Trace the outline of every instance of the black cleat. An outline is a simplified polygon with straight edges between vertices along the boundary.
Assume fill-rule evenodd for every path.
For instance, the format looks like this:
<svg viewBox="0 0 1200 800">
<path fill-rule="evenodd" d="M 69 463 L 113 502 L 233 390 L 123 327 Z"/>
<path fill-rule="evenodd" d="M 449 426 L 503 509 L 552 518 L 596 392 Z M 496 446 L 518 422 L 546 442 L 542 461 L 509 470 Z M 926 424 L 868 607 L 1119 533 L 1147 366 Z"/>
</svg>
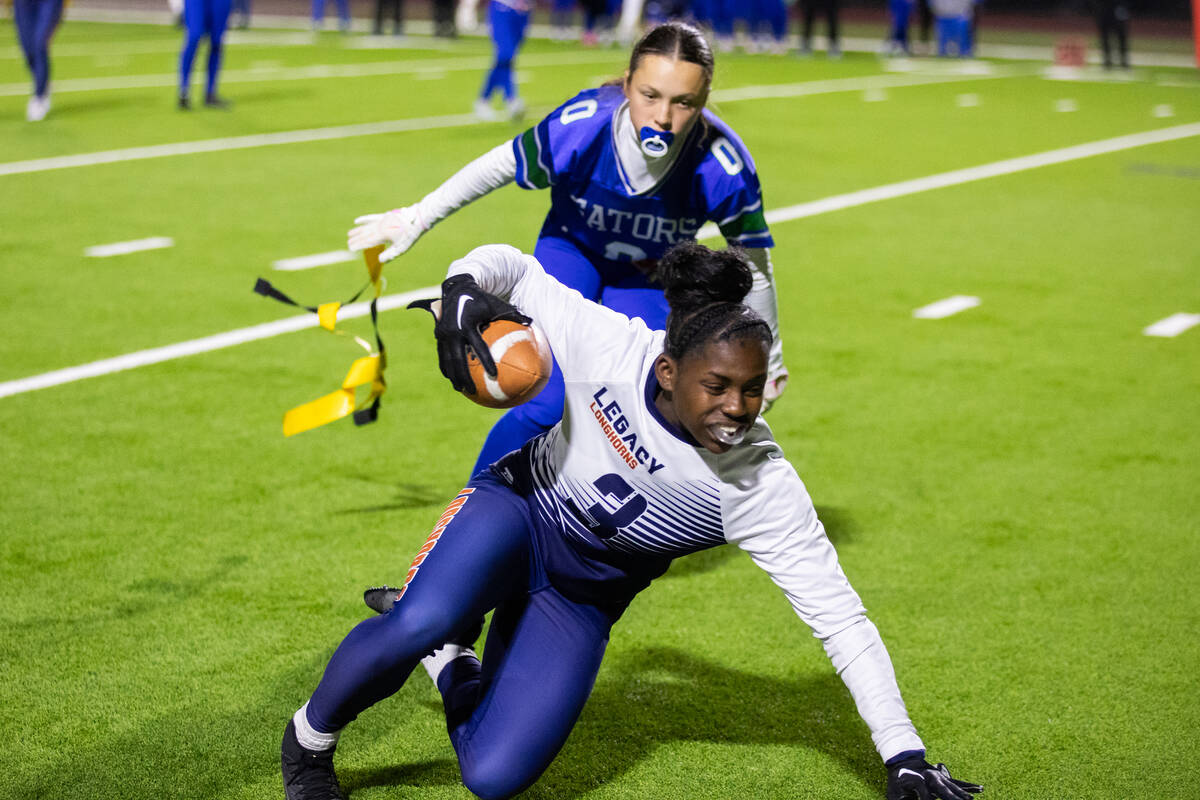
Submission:
<svg viewBox="0 0 1200 800">
<path fill-rule="evenodd" d="M 178 101 L 177 105 L 178 109 L 183 111 L 190 110 L 191 106 L 189 98 L 185 95 L 181 95 L 178 97 Z"/>
<path fill-rule="evenodd" d="M 378 614 L 384 614 L 391 610 L 396 600 L 400 590 L 390 586 L 385 585 L 369 588 L 364 592 L 363 599 L 365 604 Z"/>
<path fill-rule="evenodd" d="M 216 95 L 208 95 L 204 101 L 204 105 L 209 108 L 221 110 L 230 110 L 233 104 L 229 101 Z"/>
<path fill-rule="evenodd" d="M 333 767 L 333 749 L 319 752 L 307 750 L 300 745 L 296 738 L 294 721 L 288 720 L 281 746 L 281 767 L 286 800 L 345 800 Z"/>
</svg>

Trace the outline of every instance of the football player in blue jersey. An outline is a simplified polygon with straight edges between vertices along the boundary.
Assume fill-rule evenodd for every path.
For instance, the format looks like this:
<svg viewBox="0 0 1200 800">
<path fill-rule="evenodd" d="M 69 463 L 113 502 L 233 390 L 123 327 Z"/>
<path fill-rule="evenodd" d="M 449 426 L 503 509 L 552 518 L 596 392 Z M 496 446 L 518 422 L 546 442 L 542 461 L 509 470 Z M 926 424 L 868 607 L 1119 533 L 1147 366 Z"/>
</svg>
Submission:
<svg viewBox="0 0 1200 800">
<path fill-rule="evenodd" d="M 493 65 L 487 75 L 479 96 L 475 103 L 475 114 L 485 121 L 499 118 L 490 104 L 491 96 L 496 92 L 501 92 L 509 119 L 519 119 L 524 115 L 525 105 L 518 93 L 514 72 L 516 55 L 524 39 L 532 9 L 531 0 L 491 0 L 488 10 L 489 28 L 493 43 Z"/>
<path fill-rule="evenodd" d="M 533 253 L 552 275 L 590 299 L 661 329 L 669 309 L 654 273 L 656 262 L 671 245 L 693 239 L 704 222 L 716 222 L 728 243 L 746 251 L 755 279 L 747 301 L 767 322 L 774 336 L 764 396 L 768 407 L 782 392 L 789 376 L 783 360 L 770 249 L 775 245 L 766 223 L 760 185 L 752 157 L 736 133 L 705 107 L 713 77 L 714 63 L 711 49 L 698 28 L 672 21 L 652 29 L 634 46 L 626 73 L 619 81 L 577 94 L 529 130 L 475 160 L 414 205 L 359 217 L 347 240 L 352 251 L 387 243 L 384 261 L 407 251 L 425 231 L 464 205 L 513 181 L 525 189 L 550 189 L 551 205 Z M 476 472 L 556 423 L 562 415 L 563 385 L 557 369 L 545 389 L 532 401 L 507 412 L 492 429 L 476 462 Z"/>
<path fill-rule="evenodd" d="M 772 338 L 769 324 L 741 302 L 753 286 L 752 270 L 739 254 L 685 242 L 665 253 L 658 268 L 670 311 L 664 332 L 594 303 L 547 275 L 536 259 L 504 245 L 482 246 L 452 265 L 442 287 L 442 316 L 434 323 L 441 368 L 456 389 L 472 386 L 466 348 L 480 346 L 480 327 L 501 318 L 535 319 L 557 356 L 566 386 L 564 420 L 476 475 L 446 508 L 411 564 L 402 588 L 388 590 L 387 612 L 357 624 L 335 651 L 315 691 L 287 725 L 280 751 L 287 800 L 331 800 L 342 797 L 332 761 L 340 731 L 367 708 L 397 692 L 420 663 L 442 694 L 448 731 L 466 787 L 482 798 L 509 798 L 536 782 L 565 742 L 592 690 L 613 626 L 637 593 L 665 572 L 674 558 L 728 543 L 738 545 L 780 587 L 800 618 L 811 627 L 847 687 L 887 770 L 887 798 L 966 800 L 981 787 L 952 778 L 944 765 L 926 762 L 925 745 L 909 718 L 886 647 L 841 568 L 804 485 L 760 416 Z M 494 610 L 482 663 L 472 648 L 487 612 Z"/>
<path fill-rule="evenodd" d="M 20 44 L 35 85 L 27 105 L 26 117 L 29 122 L 42 121 L 49 112 L 51 103 L 49 87 L 50 69 L 50 41 L 61 19 L 64 0 L 13 0 L 13 16 Z"/>
<path fill-rule="evenodd" d="M 209 44 L 204 105 L 211 108 L 226 109 L 230 103 L 217 94 L 217 82 L 222 60 L 223 40 L 232 6 L 231 0 L 186 0 L 184 7 L 185 38 L 179 64 L 178 109 L 189 110 L 191 106 L 189 95 L 192 65 L 201 39 L 207 37 Z"/>
</svg>

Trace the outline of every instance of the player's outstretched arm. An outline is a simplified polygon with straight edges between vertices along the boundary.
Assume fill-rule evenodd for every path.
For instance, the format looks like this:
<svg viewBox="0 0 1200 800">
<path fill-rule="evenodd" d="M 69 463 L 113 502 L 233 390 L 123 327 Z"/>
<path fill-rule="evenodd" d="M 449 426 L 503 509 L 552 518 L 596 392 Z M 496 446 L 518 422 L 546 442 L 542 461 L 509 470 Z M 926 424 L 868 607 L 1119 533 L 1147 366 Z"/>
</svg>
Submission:
<svg viewBox="0 0 1200 800">
<path fill-rule="evenodd" d="M 443 219 L 467 204 L 515 180 L 516 160 L 511 141 L 503 143 L 468 164 L 440 186 L 415 204 L 385 212 L 360 216 L 355 219 L 356 226 L 347 232 L 348 249 L 355 251 L 381 245 L 388 245 L 380 255 L 380 262 L 387 262 L 410 249 L 423 234 Z"/>
<path fill-rule="evenodd" d="M 923 753 L 900 758 L 889 762 L 889 769 L 886 796 L 887 800 L 933 800 L 937 798 L 944 800 L 967 800 L 984 789 L 980 785 L 952 778 L 945 764 L 932 765 L 926 761 Z"/>
</svg>

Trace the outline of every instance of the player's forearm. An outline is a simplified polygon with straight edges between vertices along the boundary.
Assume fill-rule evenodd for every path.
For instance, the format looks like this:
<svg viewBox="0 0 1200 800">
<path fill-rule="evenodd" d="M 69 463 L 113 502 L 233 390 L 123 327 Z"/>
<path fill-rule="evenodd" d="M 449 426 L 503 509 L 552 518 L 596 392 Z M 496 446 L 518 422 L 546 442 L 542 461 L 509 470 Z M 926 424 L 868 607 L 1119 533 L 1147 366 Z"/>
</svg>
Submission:
<svg viewBox="0 0 1200 800">
<path fill-rule="evenodd" d="M 470 274 L 482 290 L 509 301 L 517 286 L 526 275 L 531 261 L 536 264 L 533 259 L 512 246 L 500 244 L 479 246 L 465 256 L 451 263 L 448 269 L 447 278 L 459 274 Z"/>
<path fill-rule="evenodd" d="M 924 746 L 909 718 L 897 684 L 894 669 L 885 646 L 875 626 L 865 617 L 861 617 L 858 621 L 824 641 L 826 651 L 853 698 L 860 714 L 869 727 L 875 747 L 884 761 L 906 751 L 924 751 Z"/>
<path fill-rule="evenodd" d="M 416 204 L 421 218 L 426 226 L 430 227 L 469 203 L 513 181 L 516 174 L 516 161 L 511 142 L 505 142 L 469 163 Z"/>
<path fill-rule="evenodd" d="M 774 376 L 784 370 L 781 339 L 778 318 L 778 304 L 769 249 L 764 248 L 747 248 L 745 252 L 752 268 L 752 286 L 744 302 L 767 322 L 773 336 L 773 344 L 769 355 L 768 374 Z"/>
</svg>

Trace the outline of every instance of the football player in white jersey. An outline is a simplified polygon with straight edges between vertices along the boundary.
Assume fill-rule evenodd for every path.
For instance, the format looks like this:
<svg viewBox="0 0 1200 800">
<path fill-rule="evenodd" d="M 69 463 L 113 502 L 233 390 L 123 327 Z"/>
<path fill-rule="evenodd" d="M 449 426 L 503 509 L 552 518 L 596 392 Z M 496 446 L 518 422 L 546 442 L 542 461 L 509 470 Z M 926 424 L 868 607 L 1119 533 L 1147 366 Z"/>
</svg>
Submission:
<svg viewBox="0 0 1200 800">
<path fill-rule="evenodd" d="M 456 389 L 472 386 L 465 349 L 481 349 L 480 328 L 499 318 L 537 320 L 558 359 L 567 391 L 563 421 L 475 476 L 448 506 L 409 568 L 404 585 L 390 593 L 391 609 L 354 627 L 336 650 L 317 688 L 286 728 L 281 752 L 287 800 L 325 800 L 342 797 L 332 768 L 338 733 L 363 710 L 396 692 L 420 662 L 442 693 L 448 729 L 466 786 L 481 798 L 507 798 L 529 787 L 555 758 L 591 692 L 612 627 L 634 596 L 680 556 L 727 543 L 736 544 L 769 574 L 822 644 L 857 705 L 888 772 L 888 797 L 965 800 L 980 787 L 951 778 L 944 766 L 927 763 L 924 744 L 908 717 L 886 648 L 842 570 L 804 486 L 760 416 L 772 335 L 769 326 L 741 301 L 751 287 L 751 270 L 740 255 L 683 243 L 667 253 L 658 266 L 671 312 L 665 332 L 598 305 L 546 274 L 537 260 L 502 244 L 479 248 L 452 265 L 442 288 L 442 308 L 453 309 L 434 324 L 441 367 Z M 471 649 L 486 613 L 494 609 L 482 663 Z"/>
<path fill-rule="evenodd" d="M 699 29 L 674 21 L 651 29 L 634 47 L 623 79 L 578 93 L 530 129 L 477 158 L 420 201 L 401 209 L 359 217 L 347 240 L 352 251 L 387 243 L 383 261 L 407 251 L 425 232 L 463 206 L 511 182 L 528 190 L 549 189 L 551 202 L 533 253 L 546 271 L 587 298 L 648 323 L 651 328 L 662 328 L 668 311 L 661 287 L 653 278 L 654 263 L 674 244 L 692 240 L 704 222 L 715 222 L 728 243 L 744 248 L 753 269 L 754 285 L 746 301 L 771 325 L 774 336 L 765 395 L 768 405 L 782 393 L 787 377 L 778 330 L 776 298 L 770 250 L 775 246 L 766 222 L 762 195 L 754 160 L 736 132 L 705 107 L 714 75 L 713 54 Z M 530 402 L 508 411 L 493 427 L 478 456 L 473 474 L 560 420 L 564 401 L 561 375 L 556 369 L 547 387 Z"/>
</svg>

